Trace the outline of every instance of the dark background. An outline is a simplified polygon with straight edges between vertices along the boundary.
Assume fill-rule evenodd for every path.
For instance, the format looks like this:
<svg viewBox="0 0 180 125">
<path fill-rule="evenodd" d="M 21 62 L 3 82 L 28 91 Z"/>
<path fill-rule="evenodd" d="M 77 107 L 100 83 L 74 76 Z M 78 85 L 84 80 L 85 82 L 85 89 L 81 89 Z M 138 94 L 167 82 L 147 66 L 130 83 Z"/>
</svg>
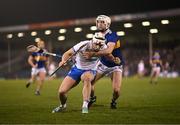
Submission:
<svg viewBox="0 0 180 125">
<path fill-rule="evenodd" d="M 111 30 L 115 31 L 125 31 L 125 36 L 120 36 L 121 47 L 125 61 L 124 71 L 129 71 L 129 76 L 136 74 L 138 61 L 142 59 L 145 61 L 146 71 L 145 75 L 149 76 L 151 68 L 149 64 L 149 39 L 152 38 L 153 44 L 153 51 L 159 51 L 163 61 L 163 65 L 167 60 L 170 64 L 170 68 L 169 72 L 172 73 L 176 71 L 180 74 L 180 60 L 179 56 L 180 50 L 180 15 L 175 11 L 174 15 L 161 17 L 152 18 L 150 12 L 157 12 L 159 14 L 161 10 L 167 14 L 168 14 L 170 10 L 180 9 L 180 4 L 179 0 L 169 0 L 171 1 L 163 0 L 48 0 L 0 0 L 0 28 L 4 27 L 16 25 L 39 23 L 44 23 L 54 21 L 72 20 L 91 17 L 95 17 L 98 15 L 103 14 L 111 16 L 116 15 L 130 14 L 131 15 L 138 15 L 135 13 L 143 13 L 150 18 L 144 19 L 131 20 L 127 21 L 133 24 L 133 28 L 125 28 L 123 24 L 127 22 L 125 21 L 112 22 L 111 26 Z M 90 24 L 86 25 L 77 25 L 83 29 L 80 33 L 73 32 L 76 26 L 63 27 L 59 26 L 55 27 L 50 27 L 46 29 L 42 29 L 18 30 L 15 26 L 16 31 L 0 32 L 0 78 L 29 78 L 31 68 L 27 62 L 27 59 L 29 55 L 26 51 L 26 47 L 31 44 L 34 44 L 35 38 L 40 38 L 46 42 L 47 49 L 52 52 L 62 55 L 67 50 L 80 41 L 87 39 L 85 34 L 97 32 L 90 30 L 90 27 L 96 24 Z M 158 28 L 158 33 L 150 36 L 149 30 L 153 28 Z M 161 19 L 167 19 L 171 22 L 167 25 L 161 25 Z M 150 21 L 151 25 L 147 27 L 142 26 L 142 21 L 146 21 Z M 68 70 L 60 70 L 57 75 L 60 76 L 64 76 Z M 58 33 L 60 28 L 67 28 L 67 33 L 62 34 Z M 58 37 L 62 35 L 67 38 L 63 41 L 58 41 Z M 45 30 L 50 30 L 53 32 L 49 35 L 44 35 Z M 55 61 L 58 65 L 59 58 L 52 57 L 52 61 Z M 37 36 L 31 36 L 32 31 L 37 31 Z M 12 34 L 14 36 L 10 39 L 6 38 L 8 34 Z M 23 37 L 18 37 L 19 32 L 25 33 Z"/>
<path fill-rule="evenodd" d="M 165 10 L 175 8 L 179 8 L 180 6 L 180 1 L 178 0 L 170 0 L 172 1 L 166 0 L 0 0 L 0 26 L 7 26 L 14 25 L 27 24 L 44 22 L 53 21 L 59 21 L 67 19 L 81 18 L 88 17 L 92 17 L 96 16 L 100 14 L 112 15 L 119 14 L 136 13 L 150 11 Z"/>
</svg>

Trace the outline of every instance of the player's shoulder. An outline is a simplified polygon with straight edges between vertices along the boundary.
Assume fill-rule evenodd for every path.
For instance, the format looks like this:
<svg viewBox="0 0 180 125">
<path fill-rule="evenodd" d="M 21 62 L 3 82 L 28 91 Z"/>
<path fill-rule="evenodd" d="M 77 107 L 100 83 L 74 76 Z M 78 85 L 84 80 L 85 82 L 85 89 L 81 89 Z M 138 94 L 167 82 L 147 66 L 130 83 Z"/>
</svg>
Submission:
<svg viewBox="0 0 180 125">
<path fill-rule="evenodd" d="M 85 44 L 90 43 L 92 41 L 90 40 L 83 40 L 85 41 L 80 41 L 80 43 Z"/>
<path fill-rule="evenodd" d="M 32 51 L 31 56 L 36 56 L 37 54 L 37 52 L 33 52 Z"/>
<path fill-rule="evenodd" d="M 106 33 L 105 37 L 107 41 L 116 42 L 119 40 L 119 37 L 116 32 L 110 30 Z"/>
<path fill-rule="evenodd" d="M 77 44 L 74 46 L 80 46 L 78 47 L 86 45 L 92 42 L 89 40 L 83 40 L 85 41 L 81 41 Z"/>
<path fill-rule="evenodd" d="M 75 45 L 73 47 L 74 51 L 76 51 L 81 48 L 83 47 L 83 48 L 91 42 L 88 40 L 84 40 L 86 41 L 81 41 Z"/>
<path fill-rule="evenodd" d="M 106 35 L 113 36 L 118 36 L 116 32 L 109 29 L 109 31 L 108 29 Z"/>
<path fill-rule="evenodd" d="M 108 33 L 106 35 L 107 38 L 119 38 L 119 37 L 115 31 L 110 31 L 112 30 L 108 31 Z"/>
</svg>

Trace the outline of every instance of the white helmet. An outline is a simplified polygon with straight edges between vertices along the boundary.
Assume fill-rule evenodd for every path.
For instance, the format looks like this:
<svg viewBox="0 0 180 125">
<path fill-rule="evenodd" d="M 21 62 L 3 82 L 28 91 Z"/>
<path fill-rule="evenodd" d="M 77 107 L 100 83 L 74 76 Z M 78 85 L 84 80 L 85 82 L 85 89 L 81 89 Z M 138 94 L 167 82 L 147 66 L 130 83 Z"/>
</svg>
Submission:
<svg viewBox="0 0 180 125">
<path fill-rule="evenodd" d="M 101 15 L 97 16 L 96 20 L 96 24 L 98 20 L 99 21 L 100 20 L 105 22 L 106 28 L 107 30 L 110 26 L 111 22 L 111 18 L 105 15 Z"/>
<path fill-rule="evenodd" d="M 102 32 L 99 32 L 95 33 L 92 39 L 92 42 L 97 45 L 101 46 L 105 45 L 105 39 L 106 41 L 104 34 L 100 33 Z"/>
</svg>

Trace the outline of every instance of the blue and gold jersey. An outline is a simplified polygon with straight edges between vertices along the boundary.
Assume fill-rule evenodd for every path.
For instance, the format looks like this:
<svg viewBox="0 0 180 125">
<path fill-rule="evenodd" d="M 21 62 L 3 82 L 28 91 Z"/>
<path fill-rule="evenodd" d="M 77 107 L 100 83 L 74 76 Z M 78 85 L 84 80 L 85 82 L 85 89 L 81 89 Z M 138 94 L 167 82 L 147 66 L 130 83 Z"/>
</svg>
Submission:
<svg viewBox="0 0 180 125">
<path fill-rule="evenodd" d="M 104 56 L 101 57 L 100 61 L 105 65 L 109 67 L 112 67 L 120 65 L 124 65 L 124 62 L 122 54 L 120 47 L 121 46 L 119 38 L 116 33 L 117 32 L 113 32 L 110 30 L 108 30 L 105 35 L 106 43 L 107 45 L 110 41 L 111 42 L 115 43 L 115 46 L 113 52 L 112 50 L 112 55 L 115 57 L 119 57 L 121 61 L 121 63 L 119 64 L 117 64 L 110 60 Z"/>
<path fill-rule="evenodd" d="M 45 64 L 48 58 L 48 56 L 42 52 L 44 51 L 42 50 L 41 50 L 37 52 L 33 52 L 32 54 L 33 60 L 34 58 L 34 63 L 38 65 L 37 68 L 41 68 L 45 67 L 46 64 Z"/>
<path fill-rule="evenodd" d="M 153 57 L 152 59 L 152 63 L 153 67 L 161 67 L 161 62 L 162 62 L 160 58 L 157 58 Z"/>
</svg>

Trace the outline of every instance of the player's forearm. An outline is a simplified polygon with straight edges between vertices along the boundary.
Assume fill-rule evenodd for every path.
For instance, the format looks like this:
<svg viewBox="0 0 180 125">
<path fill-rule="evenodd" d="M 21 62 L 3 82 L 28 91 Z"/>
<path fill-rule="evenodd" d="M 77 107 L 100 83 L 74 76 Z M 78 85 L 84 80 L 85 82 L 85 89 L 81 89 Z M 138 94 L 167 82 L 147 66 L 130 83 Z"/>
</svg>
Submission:
<svg viewBox="0 0 180 125">
<path fill-rule="evenodd" d="M 98 56 L 109 55 L 113 52 L 112 51 L 111 49 L 106 49 L 96 52 L 93 53 L 93 56 Z"/>
<path fill-rule="evenodd" d="M 111 54 L 107 54 L 109 55 L 106 55 L 106 59 L 107 58 L 112 61 L 114 61 L 115 57 Z"/>
<path fill-rule="evenodd" d="M 30 64 L 33 68 L 34 67 L 36 66 L 34 65 L 32 57 L 30 56 L 28 59 L 29 66 Z"/>
<path fill-rule="evenodd" d="M 29 63 L 31 67 L 35 67 L 34 62 L 33 64 L 32 60 L 28 60 L 28 64 Z"/>
<path fill-rule="evenodd" d="M 73 54 L 72 51 L 68 50 L 70 51 L 65 52 L 62 57 L 62 61 L 64 61 L 64 62 L 68 60 Z"/>
<path fill-rule="evenodd" d="M 108 43 L 107 48 L 94 53 L 94 56 L 99 56 L 110 55 L 112 52 L 114 48 L 115 44 L 113 43 Z"/>
</svg>

